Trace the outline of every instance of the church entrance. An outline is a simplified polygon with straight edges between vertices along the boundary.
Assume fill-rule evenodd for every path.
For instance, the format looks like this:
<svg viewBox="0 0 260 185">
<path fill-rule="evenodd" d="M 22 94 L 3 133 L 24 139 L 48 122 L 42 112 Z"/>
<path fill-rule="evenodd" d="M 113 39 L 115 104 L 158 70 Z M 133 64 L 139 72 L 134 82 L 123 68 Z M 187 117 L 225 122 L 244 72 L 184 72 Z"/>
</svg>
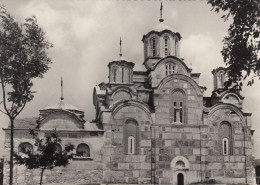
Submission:
<svg viewBox="0 0 260 185">
<path fill-rule="evenodd" d="M 184 185 L 184 175 L 181 173 L 180 172 L 177 176 L 177 185 Z"/>
</svg>

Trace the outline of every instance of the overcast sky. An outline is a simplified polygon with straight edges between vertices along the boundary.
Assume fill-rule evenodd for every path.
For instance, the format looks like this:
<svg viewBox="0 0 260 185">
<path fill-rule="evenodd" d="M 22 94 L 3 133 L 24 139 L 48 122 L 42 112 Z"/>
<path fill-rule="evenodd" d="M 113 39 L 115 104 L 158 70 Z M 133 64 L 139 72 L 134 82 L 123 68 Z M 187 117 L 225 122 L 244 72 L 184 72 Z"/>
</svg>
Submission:
<svg viewBox="0 0 260 185">
<path fill-rule="evenodd" d="M 45 30 L 47 39 L 55 46 L 49 50 L 49 54 L 52 59 L 51 69 L 46 73 L 43 79 L 38 79 L 34 81 L 34 90 L 37 91 L 34 100 L 27 105 L 20 117 L 38 117 L 40 109 L 59 102 L 60 92 L 60 78 L 63 77 L 64 91 L 65 102 L 73 105 L 85 112 L 85 119 L 88 121 L 94 119 L 95 111 L 92 101 L 93 91 L 94 86 L 100 82 L 108 80 L 108 69 L 107 64 L 112 60 L 118 58 L 119 52 L 119 38 L 122 37 L 122 47 L 123 57 L 127 58 L 135 63 L 135 70 L 144 70 L 143 64 L 143 44 L 141 40 L 143 35 L 149 32 L 153 27 L 159 23 L 160 7 L 160 1 L 152 1 L 144 0 L 134 1 L 98 0 L 94 1 L 86 0 L 30 0 L 21 0 L 17 1 L 11 0 L 0 0 L 0 4 L 5 4 L 8 11 L 14 16 L 17 21 L 22 22 L 26 17 L 34 15 L 38 18 L 38 24 Z M 163 1 L 163 16 L 165 23 L 181 34 L 182 38 L 181 43 L 181 52 L 180 57 L 189 65 L 196 67 L 197 72 L 201 72 L 200 85 L 208 87 L 204 95 L 209 97 L 213 89 L 213 79 L 211 71 L 218 66 L 223 66 L 223 60 L 220 52 L 222 48 L 222 41 L 227 32 L 229 22 L 224 23 L 221 19 L 221 15 L 211 11 L 211 6 L 206 4 L 206 0 L 183 1 L 179 0 L 173 0 L 171 1 Z M 242 94 L 245 96 L 244 104 L 245 108 L 248 112 L 252 112 L 253 129 L 256 129 L 255 136 L 256 148 L 260 148 L 260 127 L 258 123 L 260 119 L 260 84 L 258 80 L 252 87 L 245 88 Z M 0 128 L 7 127 L 8 119 L 2 114 L 0 114 Z M 4 133 L 1 129 L 0 134 L 0 152 L 3 148 L 4 138 Z M 260 150 L 257 154 L 257 158 L 260 158 Z"/>
</svg>

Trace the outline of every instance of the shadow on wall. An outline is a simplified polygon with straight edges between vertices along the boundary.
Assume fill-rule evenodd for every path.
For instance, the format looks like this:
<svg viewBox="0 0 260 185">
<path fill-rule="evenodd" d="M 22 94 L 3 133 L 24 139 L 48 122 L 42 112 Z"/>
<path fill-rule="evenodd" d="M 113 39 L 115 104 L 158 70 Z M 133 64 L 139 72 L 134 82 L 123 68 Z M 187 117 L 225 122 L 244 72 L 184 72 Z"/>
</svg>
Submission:
<svg viewBox="0 0 260 185">
<path fill-rule="evenodd" d="M 0 185 L 3 185 L 3 170 L 4 160 L 2 159 L 0 159 Z"/>
<path fill-rule="evenodd" d="M 255 162 L 255 167 L 256 177 L 256 181 L 257 185 L 260 185 L 260 159 L 256 159 Z"/>
</svg>

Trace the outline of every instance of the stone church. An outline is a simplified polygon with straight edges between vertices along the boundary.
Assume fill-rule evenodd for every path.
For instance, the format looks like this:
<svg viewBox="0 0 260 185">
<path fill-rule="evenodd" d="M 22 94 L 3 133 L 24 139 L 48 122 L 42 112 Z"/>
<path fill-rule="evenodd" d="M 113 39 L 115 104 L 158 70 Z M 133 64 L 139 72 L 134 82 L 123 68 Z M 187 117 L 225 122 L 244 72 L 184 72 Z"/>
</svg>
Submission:
<svg viewBox="0 0 260 185">
<path fill-rule="evenodd" d="M 224 90 L 224 86 L 226 69 L 222 67 L 212 70 L 214 87 L 211 97 L 206 97 L 202 94 L 207 89 L 199 84 L 200 73 L 194 72 L 180 56 L 180 47 L 181 35 L 165 24 L 162 15 L 158 24 L 142 37 L 144 49 L 144 61 L 145 71 L 134 71 L 135 63 L 123 58 L 121 53 L 119 59 L 108 63 L 109 83 L 101 83 L 93 89 L 93 102 L 96 112 L 94 121 L 88 123 L 84 118 L 84 112 L 69 104 L 62 98 L 58 104 L 47 107 L 39 111 L 39 117 L 35 118 L 17 119 L 15 123 L 14 140 L 15 151 L 20 152 L 23 146 L 35 152 L 34 142 L 29 134 L 29 129 L 34 129 L 42 139 L 56 129 L 62 140 L 57 148 L 64 148 L 67 143 L 75 144 L 75 153 L 83 152 L 83 156 L 74 158 L 67 168 L 55 168 L 51 171 L 46 171 L 43 180 L 43 184 L 73 184 L 77 185 L 94 184 L 150 184 L 173 185 L 210 184 L 254 184 L 253 151 L 253 130 L 251 130 L 251 113 L 245 112 L 243 108 L 243 96 L 236 90 Z M 24 167 L 15 165 L 14 170 L 14 185 L 36 185 L 39 181 L 39 170 L 28 170 Z M 6 134 L 5 149 L 5 161 L 8 161 L 10 145 L 9 140 L 10 127 L 4 129 Z M 8 175 L 9 167 L 6 162 L 4 170 L 4 184 L 8 184 Z"/>
</svg>

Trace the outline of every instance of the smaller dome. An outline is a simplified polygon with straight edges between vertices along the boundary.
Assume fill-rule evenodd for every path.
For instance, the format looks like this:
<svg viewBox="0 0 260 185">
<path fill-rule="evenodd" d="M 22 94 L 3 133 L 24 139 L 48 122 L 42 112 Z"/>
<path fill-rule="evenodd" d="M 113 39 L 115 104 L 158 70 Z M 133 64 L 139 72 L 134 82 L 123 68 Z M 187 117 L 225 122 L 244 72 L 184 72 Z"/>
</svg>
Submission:
<svg viewBox="0 0 260 185">
<path fill-rule="evenodd" d="M 61 100 L 59 103 L 45 107 L 43 110 L 51 110 L 49 109 L 55 110 L 59 109 L 66 110 L 75 110 L 79 111 L 79 109 L 74 106 L 70 104 L 65 103 L 64 100 Z"/>
<path fill-rule="evenodd" d="M 112 61 L 123 61 L 130 62 L 130 60 L 121 56 L 120 57 Z"/>
<path fill-rule="evenodd" d="M 160 23 L 152 28 L 152 31 L 160 32 L 166 30 L 168 30 L 174 32 L 173 28 L 172 28 L 167 25 L 163 23 L 165 22 L 160 22 Z"/>
</svg>

